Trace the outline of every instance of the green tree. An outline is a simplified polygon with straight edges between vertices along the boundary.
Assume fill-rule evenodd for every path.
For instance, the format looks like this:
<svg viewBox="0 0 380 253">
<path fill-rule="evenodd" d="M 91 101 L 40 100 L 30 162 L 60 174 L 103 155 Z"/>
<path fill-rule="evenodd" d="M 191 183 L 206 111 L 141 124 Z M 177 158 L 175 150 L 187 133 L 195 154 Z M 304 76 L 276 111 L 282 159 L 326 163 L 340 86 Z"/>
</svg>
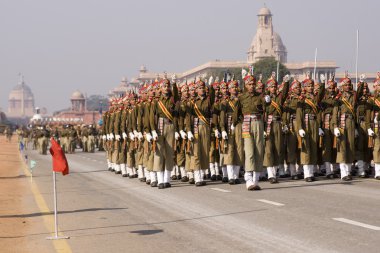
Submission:
<svg viewBox="0 0 380 253">
<path fill-rule="evenodd" d="M 108 110 L 108 100 L 105 96 L 99 95 L 92 95 L 87 98 L 86 105 L 87 110 L 92 111 L 99 111 L 101 107 L 103 112 L 107 110 Z"/>
<path fill-rule="evenodd" d="M 261 73 L 263 76 L 263 82 L 265 83 L 267 79 L 271 76 L 272 72 L 276 72 L 277 71 L 277 67 L 278 61 L 273 57 L 269 57 L 271 58 L 266 58 L 259 61 L 254 64 L 253 63 L 254 69 L 254 74 L 258 80 L 258 77 Z M 286 67 L 286 66 L 281 63 L 279 65 L 279 77 L 278 79 L 280 84 L 282 82 L 282 78 L 287 74 L 290 74 L 289 70 Z"/>
</svg>

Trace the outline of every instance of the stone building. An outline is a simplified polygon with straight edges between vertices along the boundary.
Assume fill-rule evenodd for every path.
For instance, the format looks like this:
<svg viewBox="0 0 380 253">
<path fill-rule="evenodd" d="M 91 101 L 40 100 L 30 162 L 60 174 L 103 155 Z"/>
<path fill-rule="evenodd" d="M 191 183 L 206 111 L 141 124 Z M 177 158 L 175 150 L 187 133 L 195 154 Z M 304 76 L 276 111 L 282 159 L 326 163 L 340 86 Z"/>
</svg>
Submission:
<svg viewBox="0 0 380 253">
<path fill-rule="evenodd" d="M 287 62 L 287 50 L 280 36 L 273 30 L 273 16 L 271 12 L 267 7 L 263 7 L 258 13 L 257 29 L 254 37 L 249 47 L 247 59 L 242 61 L 226 61 L 218 60 L 210 61 L 186 71 L 179 73 L 166 73 L 169 78 L 172 74 L 176 74 L 178 79 L 182 79 L 192 80 L 200 76 L 204 78 L 208 78 L 212 72 L 216 72 L 225 71 L 229 69 L 244 68 L 248 69 L 250 65 L 262 59 L 273 57 L 285 65 L 293 76 L 298 75 L 301 80 L 306 77 L 307 72 L 314 73 L 314 61 L 308 61 L 296 63 L 291 63 Z M 316 73 L 318 77 L 321 73 L 329 75 L 337 70 L 336 61 L 317 61 L 316 66 Z M 144 65 L 140 68 L 137 80 L 141 83 L 157 79 L 163 77 L 163 73 L 149 72 Z"/>
<path fill-rule="evenodd" d="M 84 124 L 88 124 L 97 123 L 101 118 L 99 111 L 88 111 L 86 108 L 86 97 L 80 91 L 76 90 L 72 94 L 70 98 L 71 106 L 69 110 L 59 112 L 51 117 L 45 119 L 47 120 L 45 121 L 54 122 L 70 123 L 77 124 L 79 123 Z"/>
<path fill-rule="evenodd" d="M 8 117 L 13 118 L 20 118 L 29 117 L 33 116 L 34 112 L 34 96 L 30 88 L 30 87 L 25 84 L 24 78 L 21 74 L 20 76 L 20 80 L 18 84 L 13 88 L 8 97 Z"/>
<path fill-rule="evenodd" d="M 286 48 L 283 43 L 280 36 L 273 30 L 272 15 L 270 10 L 266 7 L 259 10 L 258 17 L 258 22 L 256 34 L 254 37 L 247 53 L 248 54 L 247 61 L 249 63 L 255 63 L 260 60 L 270 57 L 274 57 L 274 58 L 282 63 L 287 63 L 287 52 Z"/>
</svg>

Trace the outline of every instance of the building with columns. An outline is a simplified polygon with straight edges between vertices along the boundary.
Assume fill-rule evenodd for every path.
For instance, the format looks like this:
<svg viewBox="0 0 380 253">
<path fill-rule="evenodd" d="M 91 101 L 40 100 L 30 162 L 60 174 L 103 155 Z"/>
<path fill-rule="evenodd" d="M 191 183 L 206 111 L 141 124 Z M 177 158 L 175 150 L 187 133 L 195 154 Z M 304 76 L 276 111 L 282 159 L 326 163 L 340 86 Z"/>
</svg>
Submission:
<svg viewBox="0 0 380 253">
<path fill-rule="evenodd" d="M 256 32 L 250 45 L 247 54 L 247 59 L 240 61 L 226 61 L 218 60 L 210 61 L 180 73 L 166 73 L 169 78 L 172 74 L 176 74 L 177 78 L 182 79 L 192 80 L 197 77 L 208 77 L 213 72 L 225 71 L 229 69 L 244 68 L 248 69 L 249 65 L 253 64 L 262 59 L 273 57 L 287 67 L 292 76 L 298 75 L 300 79 L 305 78 L 307 72 L 314 73 L 314 61 L 309 61 L 294 63 L 287 62 L 287 50 L 279 34 L 275 32 L 273 24 L 273 16 L 270 10 L 265 6 L 260 9 L 257 16 L 258 20 Z M 329 75 L 336 72 L 337 67 L 335 61 L 317 61 L 316 66 L 316 73 L 318 77 L 321 73 Z M 149 72 L 145 66 L 141 66 L 136 80 L 141 83 L 157 79 L 163 77 L 163 73 L 153 72 Z"/>
</svg>

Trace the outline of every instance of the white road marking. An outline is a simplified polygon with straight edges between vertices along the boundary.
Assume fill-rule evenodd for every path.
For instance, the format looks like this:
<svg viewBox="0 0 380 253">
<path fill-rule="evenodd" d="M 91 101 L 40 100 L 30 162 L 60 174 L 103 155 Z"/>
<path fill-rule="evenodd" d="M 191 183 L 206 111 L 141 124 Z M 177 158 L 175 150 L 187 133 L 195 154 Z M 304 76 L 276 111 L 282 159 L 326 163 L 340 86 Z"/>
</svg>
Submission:
<svg viewBox="0 0 380 253">
<path fill-rule="evenodd" d="M 364 223 L 358 222 L 356 221 L 343 218 L 333 218 L 333 220 L 339 221 L 345 223 L 353 225 L 362 227 L 367 228 L 373 230 L 380 231 L 380 227 L 375 226 L 366 224 Z"/>
<path fill-rule="evenodd" d="M 98 160 L 92 159 L 92 161 L 96 161 Z"/>
<path fill-rule="evenodd" d="M 278 206 L 284 206 L 284 204 L 280 203 L 267 200 L 263 199 L 258 199 L 256 200 L 264 203 L 275 205 Z"/>
<path fill-rule="evenodd" d="M 223 192 L 228 193 L 226 192 L 230 192 L 232 191 L 222 189 L 220 188 L 209 188 L 212 190 Z"/>
</svg>

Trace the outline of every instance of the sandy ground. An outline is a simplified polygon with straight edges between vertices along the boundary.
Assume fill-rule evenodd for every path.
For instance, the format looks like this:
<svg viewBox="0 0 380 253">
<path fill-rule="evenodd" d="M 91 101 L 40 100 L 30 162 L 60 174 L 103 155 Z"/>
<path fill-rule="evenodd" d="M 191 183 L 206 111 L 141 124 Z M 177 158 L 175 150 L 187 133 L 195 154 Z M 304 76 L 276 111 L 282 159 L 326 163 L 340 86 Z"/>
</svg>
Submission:
<svg viewBox="0 0 380 253">
<path fill-rule="evenodd" d="M 24 174 L 23 166 L 23 162 L 18 150 L 17 139 L 15 135 L 10 142 L 7 142 L 4 136 L 0 136 L 0 252 L 55 252 L 51 242 L 45 239 L 49 234 L 44 224 L 43 215 L 48 215 L 40 212 L 30 187 L 32 183 L 29 177 Z"/>
</svg>

